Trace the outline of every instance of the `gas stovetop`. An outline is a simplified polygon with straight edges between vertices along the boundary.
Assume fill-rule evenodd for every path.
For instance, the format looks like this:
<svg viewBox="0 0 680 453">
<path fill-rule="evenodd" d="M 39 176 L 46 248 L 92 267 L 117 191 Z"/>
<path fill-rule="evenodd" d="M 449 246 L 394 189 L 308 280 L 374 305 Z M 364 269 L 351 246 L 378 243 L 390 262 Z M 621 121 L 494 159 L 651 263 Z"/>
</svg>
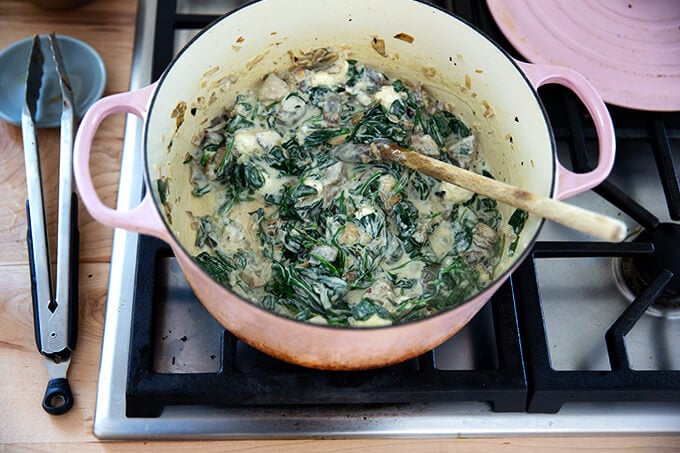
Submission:
<svg viewBox="0 0 680 453">
<path fill-rule="evenodd" d="M 393 367 L 360 373 L 320 372 L 286 364 L 253 350 L 223 329 L 203 308 L 189 288 L 167 246 L 154 239 L 121 230 L 115 231 L 95 420 L 95 434 L 100 438 L 270 438 L 275 437 L 464 436 L 619 433 L 679 433 L 680 429 L 680 312 L 675 296 L 657 298 L 656 290 L 678 280 L 664 268 L 677 269 L 678 264 L 649 265 L 648 258 L 655 255 L 653 243 L 673 242 L 680 217 L 677 164 L 680 159 L 680 114 L 640 112 L 611 108 L 617 130 L 618 160 L 610 178 L 596 189 L 568 200 L 572 203 L 623 219 L 633 231 L 662 232 L 665 236 L 651 239 L 646 232 L 627 244 L 606 244 L 549 222 L 543 227 L 533 254 L 469 325 L 445 344 L 419 358 Z M 130 89 L 142 88 L 158 78 L 176 51 L 200 29 L 217 16 L 248 2 L 230 1 L 173 2 L 140 1 Z M 578 170 L 588 168 L 596 139 L 591 122 L 574 96 L 562 88 L 545 87 L 539 92 L 552 122 L 560 157 Z M 142 134 L 141 122 L 131 116 L 126 125 L 117 209 L 130 209 L 138 203 L 143 189 L 143 166 L 139 152 Z M 513 55 L 517 56 L 497 29 L 484 3 L 473 1 L 433 1 L 478 26 Z M 623 274 L 636 267 L 643 268 L 645 281 L 629 284 Z"/>
</svg>

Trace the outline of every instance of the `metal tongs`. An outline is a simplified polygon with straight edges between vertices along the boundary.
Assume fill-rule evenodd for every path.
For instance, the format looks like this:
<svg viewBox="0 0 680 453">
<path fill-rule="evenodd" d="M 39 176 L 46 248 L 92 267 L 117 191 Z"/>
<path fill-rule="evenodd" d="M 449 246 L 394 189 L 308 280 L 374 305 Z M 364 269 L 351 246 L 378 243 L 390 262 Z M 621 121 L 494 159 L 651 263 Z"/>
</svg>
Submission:
<svg viewBox="0 0 680 453">
<path fill-rule="evenodd" d="M 67 373 L 77 336 L 79 234 L 77 218 L 78 199 L 73 190 L 72 175 L 74 120 L 73 94 L 55 35 L 51 33 L 48 38 L 61 89 L 62 104 L 60 144 L 56 277 L 56 292 L 53 282 L 44 199 L 36 121 L 36 114 L 44 70 L 45 59 L 39 35 L 34 38 L 28 66 L 25 103 L 22 114 L 22 129 L 28 197 L 26 204 L 28 224 L 27 240 L 31 279 L 35 336 L 38 349 L 44 355 L 50 379 L 42 403 L 44 410 L 55 415 L 67 412 L 73 406 L 73 396 L 67 380 Z"/>
</svg>

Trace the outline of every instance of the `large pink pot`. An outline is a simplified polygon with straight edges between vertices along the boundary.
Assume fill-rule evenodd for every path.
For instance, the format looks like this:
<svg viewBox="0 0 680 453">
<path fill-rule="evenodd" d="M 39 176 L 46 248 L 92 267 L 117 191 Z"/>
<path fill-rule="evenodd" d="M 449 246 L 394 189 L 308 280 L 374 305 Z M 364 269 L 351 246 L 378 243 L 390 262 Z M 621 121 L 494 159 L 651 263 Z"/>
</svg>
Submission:
<svg viewBox="0 0 680 453">
<path fill-rule="evenodd" d="M 156 236 L 170 244 L 189 283 L 210 313 L 233 333 L 255 348 L 287 361 L 315 368 L 346 370 L 379 367 L 395 363 L 423 354 L 455 334 L 472 318 L 527 255 L 543 221 L 530 215 L 514 257 L 505 252 L 492 285 L 459 306 L 426 319 L 395 326 L 372 328 L 335 328 L 309 324 L 281 317 L 236 296 L 207 275 L 192 259 L 194 234 L 184 210 L 200 211 L 202 207 L 191 196 L 188 178 L 176 176 L 194 135 L 202 124 L 232 102 L 239 91 L 288 61 L 287 50 L 309 50 L 320 47 L 349 48 L 352 57 L 405 80 L 420 81 L 456 106 L 456 114 L 475 129 L 481 148 L 497 178 L 537 193 L 562 199 L 594 187 L 607 176 L 614 162 L 613 126 L 605 105 L 593 87 L 580 75 L 568 69 L 519 63 L 470 26 L 443 11 L 415 0 L 264 0 L 228 14 L 207 28 L 182 50 L 157 83 L 137 91 L 110 96 L 97 102 L 84 116 L 75 143 L 75 175 L 82 201 L 95 219 L 104 224 Z M 108 115 L 121 111 L 133 113 L 145 121 L 143 149 L 146 171 L 147 195 L 133 211 L 122 212 L 106 207 L 96 195 L 89 169 L 90 146 L 99 124 Z M 535 90 L 545 83 L 561 83 L 574 91 L 586 105 L 594 121 L 599 137 L 599 161 L 596 169 L 586 174 L 573 174 L 557 161 L 551 130 Z M 154 182 L 161 175 L 174 178 L 168 198 L 175 214 L 170 224 L 160 205 Z M 387 56 L 379 55 L 371 45 L 375 39 L 384 39 Z M 505 222 L 514 209 L 504 206 L 502 212 Z"/>
</svg>

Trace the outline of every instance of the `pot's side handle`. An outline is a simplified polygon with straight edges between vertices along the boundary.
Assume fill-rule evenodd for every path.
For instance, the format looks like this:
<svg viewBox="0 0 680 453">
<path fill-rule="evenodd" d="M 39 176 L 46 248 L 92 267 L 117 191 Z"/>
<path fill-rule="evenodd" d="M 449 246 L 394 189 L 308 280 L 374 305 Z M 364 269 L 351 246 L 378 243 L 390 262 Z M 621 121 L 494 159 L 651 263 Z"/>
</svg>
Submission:
<svg viewBox="0 0 680 453">
<path fill-rule="evenodd" d="M 606 105 L 597 91 L 584 76 L 577 72 L 568 68 L 546 65 L 532 64 L 516 61 L 536 90 L 542 85 L 554 83 L 562 85 L 572 90 L 585 105 L 592 118 L 598 135 L 599 153 L 598 163 L 595 169 L 586 173 L 575 173 L 568 170 L 557 161 L 558 170 L 555 197 L 559 199 L 564 199 L 595 187 L 607 178 L 614 164 L 616 143 L 613 123 Z"/>
<path fill-rule="evenodd" d="M 92 142 L 99 126 L 106 117 L 114 113 L 123 112 L 134 114 L 144 120 L 147 114 L 148 101 L 157 85 L 153 84 L 142 89 L 113 95 L 100 99 L 89 108 L 83 117 L 74 142 L 74 159 L 73 164 L 74 178 L 77 185 L 81 200 L 94 219 L 103 224 L 112 227 L 118 227 L 155 236 L 164 239 L 167 234 L 164 224 L 155 208 L 151 191 L 147 191 L 142 201 L 133 209 L 129 211 L 121 211 L 106 206 L 99 197 L 94 186 L 90 169 L 90 158 Z"/>
</svg>

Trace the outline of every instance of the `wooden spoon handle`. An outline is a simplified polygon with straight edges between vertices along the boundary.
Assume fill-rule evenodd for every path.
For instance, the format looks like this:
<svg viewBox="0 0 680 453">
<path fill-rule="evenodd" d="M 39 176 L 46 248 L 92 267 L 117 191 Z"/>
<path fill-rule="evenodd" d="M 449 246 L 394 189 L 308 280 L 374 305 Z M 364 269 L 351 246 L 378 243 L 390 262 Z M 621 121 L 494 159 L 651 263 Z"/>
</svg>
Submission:
<svg viewBox="0 0 680 453">
<path fill-rule="evenodd" d="M 443 162 L 433 158 L 392 145 L 380 145 L 378 148 L 383 158 L 396 162 L 420 172 L 490 198 L 538 215 L 577 230 L 611 242 L 619 242 L 626 238 L 627 232 L 627 227 L 622 221 L 553 199 L 529 192 L 510 185 Z"/>
</svg>

